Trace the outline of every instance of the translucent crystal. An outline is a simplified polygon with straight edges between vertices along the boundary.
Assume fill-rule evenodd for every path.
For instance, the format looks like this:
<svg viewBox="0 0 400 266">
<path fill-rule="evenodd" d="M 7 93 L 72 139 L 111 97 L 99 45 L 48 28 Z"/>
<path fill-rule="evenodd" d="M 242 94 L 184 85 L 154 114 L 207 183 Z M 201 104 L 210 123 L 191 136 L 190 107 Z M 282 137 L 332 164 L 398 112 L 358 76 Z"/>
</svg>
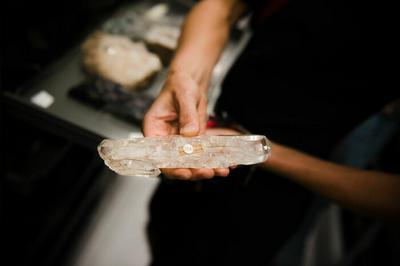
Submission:
<svg viewBox="0 0 400 266">
<path fill-rule="evenodd" d="M 269 142 L 265 136 L 259 135 L 221 136 L 210 136 L 206 135 L 194 137 L 185 137 L 177 135 L 170 136 L 137 138 L 131 139 L 112 140 L 108 139 L 102 141 L 98 147 L 98 151 L 101 157 L 109 168 L 121 175 L 132 176 L 144 176 L 151 177 L 160 175 L 160 168 L 225 168 L 234 165 L 248 165 L 260 163 L 266 160 L 270 152 L 270 146 Z"/>
</svg>

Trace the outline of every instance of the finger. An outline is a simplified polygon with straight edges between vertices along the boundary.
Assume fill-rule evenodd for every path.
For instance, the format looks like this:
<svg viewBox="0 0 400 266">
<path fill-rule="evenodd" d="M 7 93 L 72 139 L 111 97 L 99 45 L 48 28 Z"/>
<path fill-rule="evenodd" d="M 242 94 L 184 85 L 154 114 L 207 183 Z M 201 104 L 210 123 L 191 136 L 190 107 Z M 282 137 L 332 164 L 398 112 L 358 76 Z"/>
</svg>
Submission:
<svg viewBox="0 0 400 266">
<path fill-rule="evenodd" d="M 171 134 L 174 134 L 170 132 L 173 131 L 173 127 L 170 123 L 158 118 L 147 116 L 143 121 L 143 125 L 142 127 L 143 133 L 145 137 L 152 136 L 163 136 Z"/>
<path fill-rule="evenodd" d="M 199 117 L 197 109 L 197 104 L 195 98 L 195 97 L 190 96 L 186 96 L 178 100 L 179 110 L 179 118 L 180 134 L 184 135 L 185 136 L 194 136 L 198 135 L 200 127 L 199 122 Z"/>
<path fill-rule="evenodd" d="M 160 95 L 158 99 L 154 102 L 144 117 L 143 122 L 142 128 L 144 136 L 161 136 L 173 134 L 177 134 L 177 123 L 178 115 L 175 109 L 171 103 L 171 96 L 165 93 Z"/>
<path fill-rule="evenodd" d="M 218 176 L 224 177 L 228 176 L 230 172 L 228 168 L 216 168 L 215 170 L 214 168 L 215 175 Z"/>
<path fill-rule="evenodd" d="M 236 131 L 232 129 L 226 128 L 207 128 L 206 132 L 204 133 L 207 135 L 231 135 L 233 136 L 240 135 L 239 132 Z"/>
<path fill-rule="evenodd" d="M 201 169 L 191 169 L 192 173 L 192 179 L 196 180 L 209 179 L 213 178 L 214 177 L 214 173 L 213 169 L 209 169 L 203 168 Z"/>
<path fill-rule="evenodd" d="M 207 110 L 207 99 L 201 99 L 199 103 L 198 109 L 199 123 L 199 134 L 201 134 L 205 133 L 208 119 Z"/>
<path fill-rule="evenodd" d="M 192 173 L 190 169 L 178 168 L 165 168 L 161 169 L 162 173 L 168 178 L 172 179 L 189 180 L 192 178 Z"/>
</svg>

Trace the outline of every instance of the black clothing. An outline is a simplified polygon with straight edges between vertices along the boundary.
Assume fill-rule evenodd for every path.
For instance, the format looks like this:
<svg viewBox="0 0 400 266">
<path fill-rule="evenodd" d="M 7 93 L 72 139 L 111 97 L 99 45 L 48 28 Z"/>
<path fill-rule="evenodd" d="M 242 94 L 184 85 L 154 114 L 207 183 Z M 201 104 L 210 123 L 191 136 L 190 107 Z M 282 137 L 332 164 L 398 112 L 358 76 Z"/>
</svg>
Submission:
<svg viewBox="0 0 400 266">
<path fill-rule="evenodd" d="M 227 178 L 215 178 L 208 181 L 196 182 L 163 180 L 155 193 L 151 203 L 151 218 L 148 229 L 153 256 L 153 265 L 265 265 L 270 260 L 289 237 L 294 233 L 303 217 L 311 196 L 297 185 L 282 178 L 268 174 L 258 169 L 247 181 L 248 168 L 235 169 Z"/>
<path fill-rule="evenodd" d="M 394 98 L 390 81 L 391 72 L 381 59 L 388 51 L 375 46 L 388 42 L 379 25 L 387 22 L 370 19 L 377 16 L 373 5 L 364 1 L 305 0 L 291 2 L 280 10 L 274 13 L 261 24 L 254 19 L 254 35 L 224 81 L 222 93 L 217 106 L 217 113 L 227 113 L 251 132 L 264 134 L 272 140 L 318 155 L 327 157 L 336 143 L 353 127 Z M 296 230 L 312 198 L 312 193 L 286 179 L 257 169 L 248 179 L 249 168 L 245 167 L 234 171 L 229 177 L 197 182 L 171 181 L 163 180 L 155 194 L 151 204 L 151 220 L 148 227 L 154 258 L 153 265 L 266 265 L 269 261 Z M 259 1 L 253 1 L 252 6 L 260 7 Z"/>
<path fill-rule="evenodd" d="M 318 155 L 326 156 L 339 139 L 353 127 L 381 108 L 392 99 L 400 95 L 394 80 L 394 68 L 387 61 L 392 58 L 394 49 L 389 49 L 395 42 L 390 31 L 396 25 L 389 21 L 391 18 L 386 11 L 387 18 L 379 14 L 379 7 L 371 1 L 358 1 L 305 0 L 291 2 L 281 10 L 265 20 L 264 24 L 255 26 L 255 34 L 229 73 L 223 85 L 223 90 L 217 108 L 219 112 L 226 111 L 235 119 L 251 131 L 267 135 L 273 140 Z"/>
</svg>

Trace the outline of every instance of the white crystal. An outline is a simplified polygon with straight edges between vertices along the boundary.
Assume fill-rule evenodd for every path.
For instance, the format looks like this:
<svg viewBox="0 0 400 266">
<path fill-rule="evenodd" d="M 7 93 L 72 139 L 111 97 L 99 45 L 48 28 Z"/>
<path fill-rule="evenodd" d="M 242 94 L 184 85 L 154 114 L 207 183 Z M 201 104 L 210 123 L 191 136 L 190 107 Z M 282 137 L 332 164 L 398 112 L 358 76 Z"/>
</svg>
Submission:
<svg viewBox="0 0 400 266">
<path fill-rule="evenodd" d="M 98 151 L 101 157 L 109 168 L 121 175 L 132 176 L 144 176 L 151 177 L 160 175 L 160 168 L 225 168 L 234 165 L 248 165 L 260 163 L 266 160 L 270 152 L 270 144 L 266 137 L 261 135 L 217 136 L 210 136 L 206 135 L 194 137 L 185 137 L 177 135 L 153 137 L 113 140 L 107 139 L 102 141 L 98 147 Z"/>
</svg>

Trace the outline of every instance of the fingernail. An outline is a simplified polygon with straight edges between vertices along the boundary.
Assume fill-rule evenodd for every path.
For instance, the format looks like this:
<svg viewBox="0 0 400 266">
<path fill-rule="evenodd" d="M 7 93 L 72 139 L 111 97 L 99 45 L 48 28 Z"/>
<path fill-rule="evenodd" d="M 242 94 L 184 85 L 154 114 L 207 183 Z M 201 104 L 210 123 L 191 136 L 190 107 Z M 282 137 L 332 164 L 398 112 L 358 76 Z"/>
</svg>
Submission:
<svg viewBox="0 0 400 266">
<path fill-rule="evenodd" d="M 187 125 L 185 127 L 181 128 L 180 133 L 185 135 L 190 134 L 190 135 L 193 134 L 197 134 L 198 129 L 197 128 L 195 125 L 191 124 Z"/>
</svg>

